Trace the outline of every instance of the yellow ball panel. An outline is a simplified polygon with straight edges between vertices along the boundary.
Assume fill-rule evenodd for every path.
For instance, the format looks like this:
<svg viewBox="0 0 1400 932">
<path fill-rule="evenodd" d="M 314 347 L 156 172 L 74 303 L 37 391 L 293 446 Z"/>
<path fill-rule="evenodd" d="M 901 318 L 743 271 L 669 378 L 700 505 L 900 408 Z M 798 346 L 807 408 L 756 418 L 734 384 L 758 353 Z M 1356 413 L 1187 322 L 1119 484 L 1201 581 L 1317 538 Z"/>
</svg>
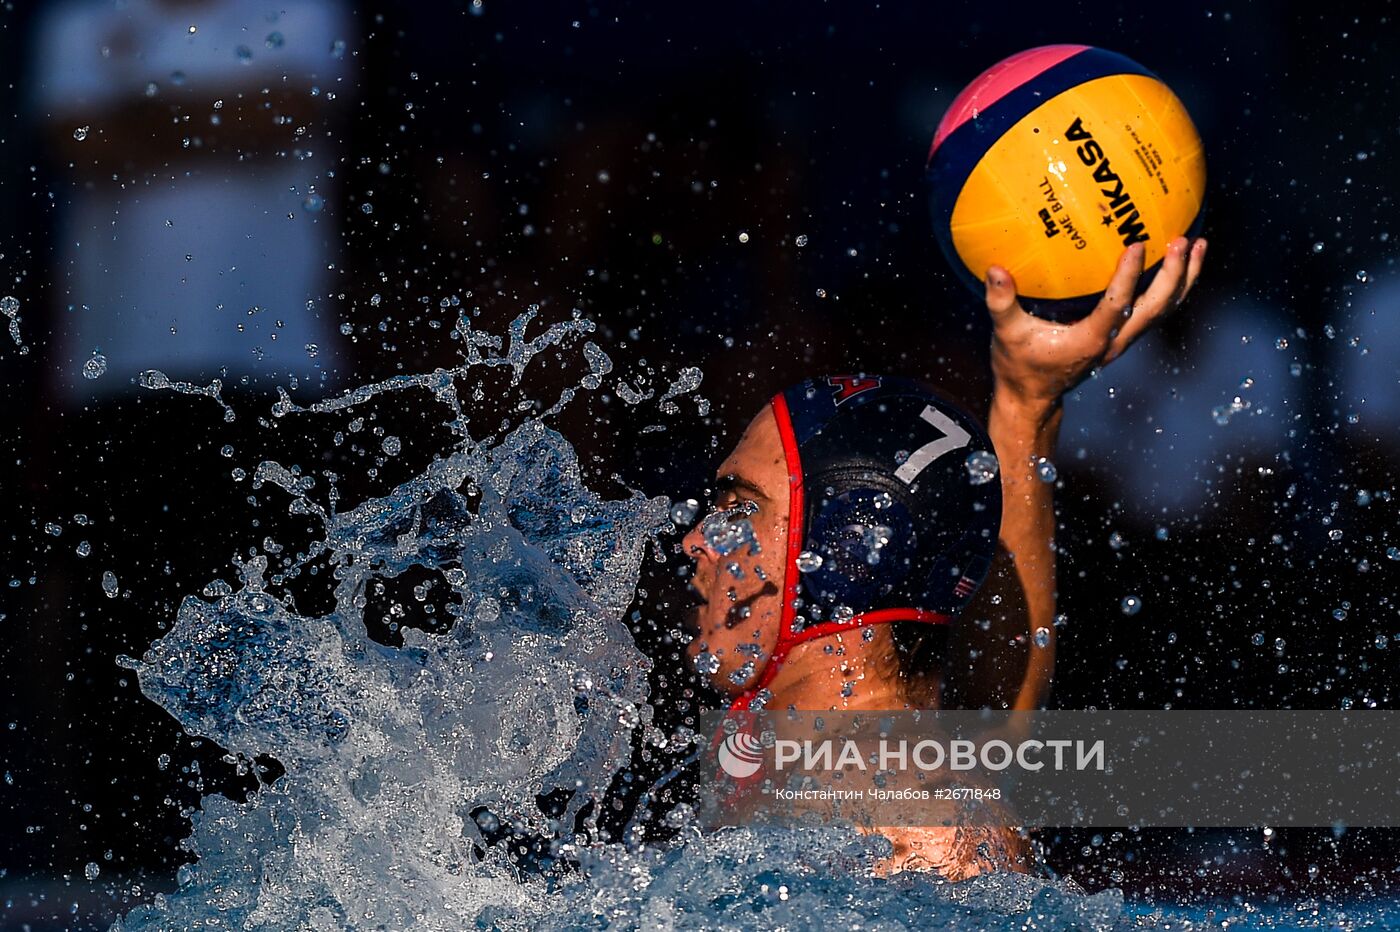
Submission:
<svg viewBox="0 0 1400 932">
<path fill-rule="evenodd" d="M 1102 291 L 1124 247 L 1134 241 L 1145 241 L 1147 267 L 1162 259 L 1168 241 L 1186 232 L 1201 208 L 1205 179 L 1204 153 L 1200 138 L 1183 105 L 1164 83 L 1144 75 L 1112 75 L 1085 82 L 1045 102 L 1011 127 L 984 155 L 965 183 L 952 212 L 951 237 L 959 257 L 980 280 L 990 264 L 1001 264 L 1010 270 L 1022 295 L 1045 299 L 1066 299 Z"/>
</svg>

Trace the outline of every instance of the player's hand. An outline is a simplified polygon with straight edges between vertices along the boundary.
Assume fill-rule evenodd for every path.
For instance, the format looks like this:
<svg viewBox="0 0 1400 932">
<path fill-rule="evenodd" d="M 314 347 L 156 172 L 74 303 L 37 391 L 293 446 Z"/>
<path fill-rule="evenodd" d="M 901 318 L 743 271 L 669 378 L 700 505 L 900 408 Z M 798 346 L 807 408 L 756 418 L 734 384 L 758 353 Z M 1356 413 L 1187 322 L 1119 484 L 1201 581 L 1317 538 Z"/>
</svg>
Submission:
<svg viewBox="0 0 1400 932">
<path fill-rule="evenodd" d="M 991 364 L 998 392 L 1008 394 L 1015 403 L 1046 410 L 1053 409 L 1064 395 L 1094 370 L 1116 359 L 1166 313 L 1181 303 L 1194 285 L 1202 269 L 1207 242 L 1180 237 L 1169 243 L 1163 263 L 1147 291 L 1133 301 L 1144 264 L 1144 246 L 1137 243 L 1125 250 L 1098 306 L 1086 317 L 1073 323 L 1056 323 L 1033 316 L 1021 307 L 1011 275 L 1004 267 L 990 266 L 986 281 L 986 303 L 993 322 Z"/>
</svg>

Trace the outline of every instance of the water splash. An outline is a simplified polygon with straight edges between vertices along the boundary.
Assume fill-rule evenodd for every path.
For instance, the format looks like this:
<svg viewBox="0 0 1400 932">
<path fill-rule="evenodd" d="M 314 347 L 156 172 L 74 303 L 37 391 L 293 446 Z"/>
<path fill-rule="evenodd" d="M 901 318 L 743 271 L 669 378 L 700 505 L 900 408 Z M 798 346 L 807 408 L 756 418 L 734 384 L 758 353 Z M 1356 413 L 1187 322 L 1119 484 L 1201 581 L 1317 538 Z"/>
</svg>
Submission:
<svg viewBox="0 0 1400 932">
<path fill-rule="evenodd" d="M 686 367 L 679 372 L 677 376 L 662 394 L 659 400 L 659 405 L 662 411 L 668 413 L 676 413 L 678 406 L 671 400 L 682 395 L 691 393 L 698 389 L 702 381 L 703 375 L 699 367 Z"/>
<path fill-rule="evenodd" d="M 890 843 L 842 828 L 752 828 L 701 835 L 684 805 L 666 817 L 681 841 L 664 846 L 599 840 L 596 817 L 613 776 L 627 763 L 638 728 L 654 743 L 670 740 L 651 729 L 644 658 L 623 623 L 648 542 L 670 522 L 672 502 L 638 494 L 607 501 L 585 487 L 575 451 L 543 418 L 528 419 L 501 438 L 471 438 L 462 384 L 476 367 L 507 367 L 518 385 L 532 357 L 593 330 L 578 317 L 527 339 L 532 312 L 514 322 L 505 340 L 458 322 L 464 362 L 456 367 L 390 379 L 303 407 L 281 392 L 272 412 L 279 418 L 335 413 L 392 393 L 416 389 L 444 407 L 452 446 L 410 481 L 344 511 L 314 499 L 315 481 L 295 467 L 266 460 L 254 470 L 252 485 L 282 489 L 289 512 L 318 520 L 325 534 L 270 579 L 267 554 L 235 562 L 239 585 L 219 580 L 183 600 L 171 629 L 138 659 L 118 660 L 137 673 L 142 691 L 194 734 L 215 740 L 263 784 L 247 801 L 206 797 L 184 845 L 198 860 L 180 870 L 178 891 L 131 911 L 113 929 L 414 929 L 711 926 L 753 928 L 847 925 L 966 928 L 1034 922 L 1037 928 L 1110 928 L 1122 912 L 1120 893 L 1086 897 L 1038 878 L 998 875 L 953 888 L 925 874 L 878 878 L 873 870 Z M 396 585 L 440 592 L 452 626 L 443 632 L 402 627 L 402 647 L 380 644 L 365 629 L 372 593 Z M 525 876 L 494 837 L 503 827 L 545 840 L 541 875 Z M 330 589 L 335 608 L 322 616 L 301 613 L 282 583 L 299 574 Z M 588 373 L 548 410 L 558 412 L 579 389 L 597 388 L 611 367 L 597 348 L 584 344 Z M 268 755 L 286 771 L 269 783 L 254 761 Z M 724 521 L 738 546 L 747 543 L 742 512 Z M 547 815 L 536 799 L 557 793 L 567 801 Z M 182 389 L 152 376 L 152 388 Z"/>
<path fill-rule="evenodd" d="M 95 380 L 102 377 L 108 371 L 108 361 L 105 356 L 100 353 L 95 352 L 91 357 L 85 360 L 81 368 L 81 372 L 84 378 L 90 380 Z"/>
<path fill-rule="evenodd" d="M 517 382 L 531 357 L 592 325 L 573 321 L 526 340 L 527 314 L 512 324 L 509 344 L 459 325 L 466 349 L 461 367 L 387 380 L 308 407 L 295 406 L 283 392 L 274 414 L 335 412 L 389 392 L 420 387 L 448 406 L 459 438 L 453 451 L 392 492 L 339 514 L 311 499 L 312 479 L 273 461 L 258 466 L 253 482 L 283 488 L 292 511 L 321 519 L 326 537 L 303 558 L 327 564 L 336 608 L 320 618 L 299 614 L 266 578 L 266 555 L 238 564 L 241 587 L 216 586 L 183 601 L 172 629 L 138 660 L 120 661 L 137 671 L 143 691 L 192 732 L 215 740 L 243 761 L 272 755 L 288 772 L 243 804 L 211 796 L 185 844 L 200 860 L 182 873 L 181 890 L 129 915 L 121 928 L 191 928 L 216 914 L 231 927 L 463 928 L 489 907 L 531 917 L 542 908 L 499 846 L 488 845 L 474 812 L 567 845 L 584 806 L 599 801 L 613 774 L 629 757 L 631 731 L 647 721 L 644 659 L 620 619 L 632 596 L 646 541 L 667 521 L 669 501 L 634 495 L 606 502 L 584 487 L 572 447 L 540 420 L 528 420 L 495 444 L 470 439 L 454 380 L 473 366 L 509 366 Z M 401 649 L 376 643 L 365 631 L 366 590 L 410 571 L 428 571 L 445 592 L 453 626 L 443 634 L 404 628 Z M 533 800 L 552 788 L 572 793 L 563 815 L 547 820 Z"/>
<path fill-rule="evenodd" d="M 234 422 L 236 412 L 221 398 L 222 382 L 216 378 L 207 386 L 199 386 L 186 381 L 171 380 L 162 370 L 150 369 L 138 373 L 134 380 L 140 387 L 152 390 L 167 390 L 182 394 L 203 396 L 211 398 L 223 408 L 225 422 Z"/>
<path fill-rule="evenodd" d="M 0 296 L 0 312 L 9 319 L 8 324 L 8 332 L 14 343 L 19 349 L 21 356 L 29 353 L 29 347 L 23 343 L 20 327 L 19 309 L 21 305 L 19 300 L 11 295 Z"/>
</svg>

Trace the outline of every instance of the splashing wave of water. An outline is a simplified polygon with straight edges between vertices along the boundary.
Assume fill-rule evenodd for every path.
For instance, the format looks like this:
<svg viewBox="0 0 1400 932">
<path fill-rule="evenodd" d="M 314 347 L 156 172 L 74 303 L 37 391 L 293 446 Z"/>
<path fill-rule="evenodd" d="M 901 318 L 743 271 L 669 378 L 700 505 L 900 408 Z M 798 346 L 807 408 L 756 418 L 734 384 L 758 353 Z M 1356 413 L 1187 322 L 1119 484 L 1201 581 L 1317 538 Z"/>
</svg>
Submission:
<svg viewBox="0 0 1400 932">
<path fill-rule="evenodd" d="M 208 796 L 185 845 L 199 860 L 180 871 L 180 889 L 126 915 L 116 929 L 460 929 L 468 927 L 826 927 L 873 923 L 886 927 L 978 928 L 1032 920 L 1037 928 L 1110 928 L 1122 918 L 1122 896 L 1114 891 L 1092 897 L 1024 875 L 996 875 L 950 887 L 918 874 L 879 879 L 870 872 L 889 844 L 839 828 L 729 830 L 703 836 L 680 809 L 681 841 L 664 847 L 602 843 L 594 820 L 612 776 L 628 761 L 633 730 L 649 727 L 645 660 L 622 622 L 647 545 L 667 523 L 671 503 L 639 494 L 608 502 L 584 487 L 573 447 L 541 420 L 527 420 L 497 442 L 471 440 L 457 385 L 473 366 L 507 366 L 517 384 L 533 356 L 593 329 L 579 318 L 526 340 L 530 313 L 511 326 L 509 344 L 460 322 L 456 332 L 466 347 L 461 367 L 384 381 L 302 409 L 283 394 L 272 412 L 278 417 L 343 410 L 386 392 L 419 388 L 450 409 L 456 448 L 389 494 L 339 513 L 310 499 L 310 479 L 271 461 L 259 467 L 254 482 L 284 488 L 291 511 L 323 520 L 326 535 L 307 555 L 328 565 L 336 608 L 322 617 L 300 615 L 266 578 L 266 556 L 239 563 L 240 588 L 221 584 L 186 598 L 170 631 L 137 660 L 121 658 L 139 677 L 142 690 L 194 734 L 213 739 L 243 762 L 270 755 L 287 771 L 244 802 Z M 401 648 L 371 640 L 364 624 L 367 587 L 411 571 L 432 573 L 451 594 L 452 629 L 438 634 L 405 627 Z M 487 835 L 500 823 L 550 841 L 548 858 L 577 866 L 527 877 Z M 581 389 L 597 389 L 612 365 L 591 342 L 583 348 L 590 373 L 545 414 L 557 412 Z M 564 790 L 569 802 L 555 819 L 542 814 L 535 797 Z"/>
</svg>

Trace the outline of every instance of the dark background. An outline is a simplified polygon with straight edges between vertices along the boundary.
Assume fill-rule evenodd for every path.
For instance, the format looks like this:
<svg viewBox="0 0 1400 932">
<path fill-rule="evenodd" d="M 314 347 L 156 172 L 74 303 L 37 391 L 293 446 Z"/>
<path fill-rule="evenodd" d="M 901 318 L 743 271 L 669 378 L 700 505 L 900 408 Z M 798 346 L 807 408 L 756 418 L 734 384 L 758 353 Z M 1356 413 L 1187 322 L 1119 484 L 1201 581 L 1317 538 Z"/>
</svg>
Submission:
<svg viewBox="0 0 1400 932">
<path fill-rule="evenodd" d="M 548 322 L 582 308 L 623 375 L 663 386 L 684 366 L 701 366 L 710 414 L 640 415 L 597 397 L 577 403 L 560 422 L 599 488 L 702 498 L 711 469 L 774 390 L 821 369 L 895 370 L 931 379 L 975 409 L 986 403 L 988 328 L 978 300 L 952 277 L 929 231 L 921 167 L 937 119 L 960 87 L 993 62 L 1029 46 L 1069 41 L 1113 48 L 1159 72 L 1185 102 L 1207 143 L 1209 268 L 1188 308 L 1164 326 L 1156 356 L 1129 354 L 1148 403 L 1196 383 L 1233 386 L 1243 373 L 1180 369 L 1227 319 L 1258 346 L 1284 339 L 1300 372 L 1249 444 L 1190 447 L 1203 491 L 1164 511 L 1120 479 L 1168 454 L 1134 440 L 1153 422 L 1142 406 L 1126 405 L 1080 459 L 1072 412 L 1060 458 L 1062 641 L 1054 704 L 1062 707 L 1325 708 L 1392 704 L 1398 612 L 1394 481 L 1400 422 L 1355 414 L 1346 367 L 1362 363 L 1395 390 L 1395 262 L 1397 105 L 1394 5 L 1239 4 L 1167 8 L 1135 4 L 775 4 L 488 3 L 474 12 L 469 3 L 358 4 L 351 12 L 345 102 L 309 119 L 338 159 L 321 220 L 334 235 L 318 311 L 355 336 L 326 390 L 453 362 L 455 345 L 424 323 L 442 298 L 458 295 L 496 332 L 531 303 Z M 206 792 L 246 790 L 214 746 L 186 737 L 113 662 L 157 638 L 178 604 L 258 543 L 275 521 L 228 473 L 268 456 L 344 468 L 347 500 L 408 477 L 434 448 L 428 410 L 375 406 L 374 425 L 405 439 L 405 452 L 365 479 L 378 438 L 359 454 L 303 429 L 259 426 L 280 380 L 264 377 L 225 389 L 241 418 L 228 425 L 206 400 L 131 390 L 75 402 L 53 388 L 70 271 L 58 258 L 59 216 L 80 187 L 104 183 L 111 165 L 146 173 L 239 171 L 227 141 L 188 151 L 163 126 L 209 106 L 163 95 L 76 157 L 33 90 L 38 6 L 0 11 L 0 54 L 6 77 L 0 116 L 0 290 L 22 299 L 25 357 L 0 333 L 0 585 L 0 926 L 86 927 L 172 884 L 188 809 Z M 1112 884 L 1147 898 L 1387 890 L 1398 847 L 1384 832 L 1227 832 L 1040 832 L 1052 867 L 1095 889 Z M 668 568 L 652 572 L 637 631 L 667 689 L 690 683 L 666 646 Z M 1363 363 L 1344 326 L 1364 304 L 1376 346 Z M 557 372 L 532 394 L 549 400 L 573 373 Z M 120 597 L 103 598 L 102 571 L 119 576 Z M 1139 594 L 1143 611 L 1125 617 L 1118 601 Z M 1199 403 L 1200 434 L 1211 432 L 1210 402 Z M 116 359 L 106 379 L 130 379 Z"/>
</svg>

